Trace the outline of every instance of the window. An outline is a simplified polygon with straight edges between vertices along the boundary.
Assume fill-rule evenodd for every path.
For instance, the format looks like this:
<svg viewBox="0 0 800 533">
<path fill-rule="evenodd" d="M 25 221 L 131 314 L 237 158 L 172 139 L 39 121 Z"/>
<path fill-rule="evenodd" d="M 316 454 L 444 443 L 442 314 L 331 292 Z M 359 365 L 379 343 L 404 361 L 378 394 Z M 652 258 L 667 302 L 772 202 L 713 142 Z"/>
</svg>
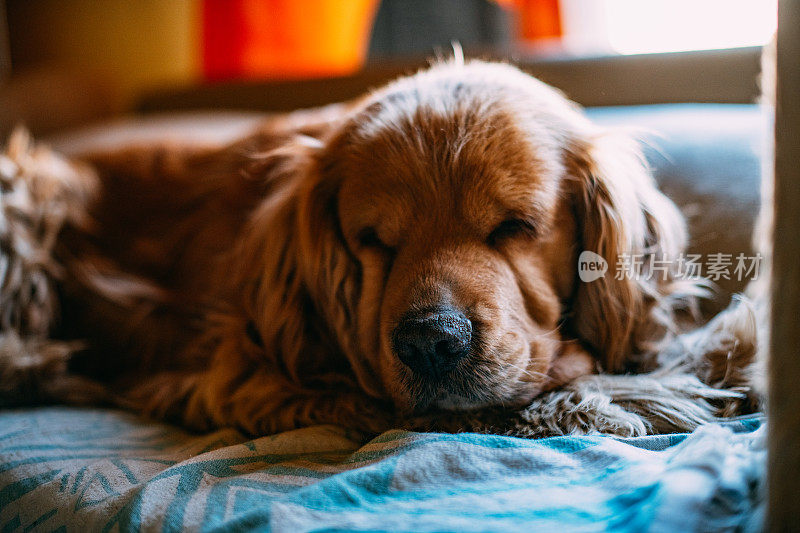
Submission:
<svg viewBox="0 0 800 533">
<path fill-rule="evenodd" d="M 571 41 L 586 51 L 586 37 L 595 40 L 595 47 L 624 54 L 650 53 L 755 46 L 762 45 L 769 41 L 777 26 L 777 0 L 562 0 L 564 15 L 565 44 L 569 47 Z"/>
</svg>

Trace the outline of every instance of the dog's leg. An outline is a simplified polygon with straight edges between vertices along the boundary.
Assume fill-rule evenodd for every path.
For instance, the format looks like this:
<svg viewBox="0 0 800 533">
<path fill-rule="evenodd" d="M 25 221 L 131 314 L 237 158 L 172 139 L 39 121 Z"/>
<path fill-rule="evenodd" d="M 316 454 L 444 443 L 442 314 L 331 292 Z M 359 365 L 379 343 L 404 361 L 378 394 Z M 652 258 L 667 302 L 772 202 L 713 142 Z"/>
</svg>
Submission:
<svg viewBox="0 0 800 533">
<path fill-rule="evenodd" d="M 277 361 L 246 333 L 246 322 L 233 315 L 226 315 L 215 322 L 209 321 L 206 336 L 197 338 L 182 359 L 204 359 L 206 363 L 182 370 L 128 376 L 114 385 L 122 405 L 157 419 L 167 420 L 201 432 L 224 427 L 235 427 L 250 435 L 265 435 L 315 424 L 335 424 L 366 431 L 378 432 L 391 428 L 390 409 L 379 400 L 369 398 L 359 391 L 354 383 L 340 379 L 317 388 L 309 384 L 300 384 L 288 378 Z"/>
<path fill-rule="evenodd" d="M 231 420 L 251 434 L 269 434 L 315 424 L 335 424 L 359 430 L 378 433 L 391 428 L 390 412 L 382 402 L 352 390 L 327 390 L 323 392 L 305 389 L 292 384 L 274 373 L 263 372 L 254 375 L 237 389 L 225 406 L 223 415 L 225 420 Z"/>
<path fill-rule="evenodd" d="M 379 433 L 392 427 L 390 410 L 381 402 L 354 391 L 315 391 L 297 385 L 275 372 L 260 370 L 244 378 L 245 371 L 234 375 L 222 375 L 213 371 L 186 374 L 164 373 L 148 378 L 143 383 L 132 388 L 126 396 L 127 406 L 155 418 L 169 421 L 197 431 L 207 431 L 223 427 L 234 427 L 250 435 L 258 436 L 272 434 L 317 424 L 334 424 L 362 431 Z"/>
<path fill-rule="evenodd" d="M 597 364 L 596 359 L 589 354 L 577 341 L 562 341 L 559 355 L 552 364 L 548 372 L 549 380 L 545 386 L 543 391 L 549 391 L 558 388 L 579 377 L 593 374 L 597 372 Z"/>
</svg>

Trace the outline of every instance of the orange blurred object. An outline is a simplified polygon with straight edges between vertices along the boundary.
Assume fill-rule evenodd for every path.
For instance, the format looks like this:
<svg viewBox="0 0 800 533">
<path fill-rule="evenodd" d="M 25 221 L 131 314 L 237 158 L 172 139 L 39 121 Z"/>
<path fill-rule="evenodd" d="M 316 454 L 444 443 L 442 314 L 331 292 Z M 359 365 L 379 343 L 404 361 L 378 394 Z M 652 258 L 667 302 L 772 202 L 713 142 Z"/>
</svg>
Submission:
<svg viewBox="0 0 800 533">
<path fill-rule="evenodd" d="M 563 33 L 559 3 L 559 0 L 506 0 L 502 3 L 509 3 L 515 7 L 517 12 L 520 38 L 530 41 L 534 40 L 560 38 Z"/>
<path fill-rule="evenodd" d="M 365 60 L 370 34 L 378 0 L 203 0 L 203 66 L 205 77 L 210 80 L 217 80 L 241 78 L 282 79 L 344 75 L 358 70 Z"/>
</svg>

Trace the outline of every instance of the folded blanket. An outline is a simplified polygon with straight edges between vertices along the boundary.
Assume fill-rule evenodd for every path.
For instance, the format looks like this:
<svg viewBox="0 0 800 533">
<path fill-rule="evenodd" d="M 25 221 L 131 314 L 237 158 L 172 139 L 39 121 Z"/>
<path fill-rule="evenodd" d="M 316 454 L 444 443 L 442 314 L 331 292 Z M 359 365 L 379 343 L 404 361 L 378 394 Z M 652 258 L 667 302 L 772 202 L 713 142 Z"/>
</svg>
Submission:
<svg viewBox="0 0 800 533">
<path fill-rule="evenodd" d="M 250 440 L 231 429 L 199 436 L 116 411 L 57 407 L 0 412 L 0 531 L 109 531 L 164 530 L 239 531 L 243 530 L 298 531 L 693 531 L 758 530 L 765 466 L 764 426 L 760 417 L 745 417 L 723 424 L 708 424 L 692 433 L 622 439 L 602 436 L 560 437 L 536 440 L 474 434 L 450 434 L 391 431 L 372 439 L 334 426 L 321 426 Z"/>
</svg>

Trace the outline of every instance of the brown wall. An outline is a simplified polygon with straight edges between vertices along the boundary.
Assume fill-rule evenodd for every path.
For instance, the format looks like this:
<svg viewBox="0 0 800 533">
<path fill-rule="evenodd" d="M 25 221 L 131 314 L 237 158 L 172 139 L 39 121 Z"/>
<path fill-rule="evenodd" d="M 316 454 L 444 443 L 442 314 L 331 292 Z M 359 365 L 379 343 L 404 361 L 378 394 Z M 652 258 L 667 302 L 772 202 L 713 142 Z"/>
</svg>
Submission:
<svg viewBox="0 0 800 533">
<path fill-rule="evenodd" d="M 159 86 L 185 84 L 194 80 L 199 68 L 199 3 L 192 0 L 24 0 L 6 0 L 7 4 L 13 70 L 26 70 L 46 64 L 61 70 L 69 69 L 95 75 L 114 87 L 123 105 L 136 101 L 143 90 Z"/>
</svg>

